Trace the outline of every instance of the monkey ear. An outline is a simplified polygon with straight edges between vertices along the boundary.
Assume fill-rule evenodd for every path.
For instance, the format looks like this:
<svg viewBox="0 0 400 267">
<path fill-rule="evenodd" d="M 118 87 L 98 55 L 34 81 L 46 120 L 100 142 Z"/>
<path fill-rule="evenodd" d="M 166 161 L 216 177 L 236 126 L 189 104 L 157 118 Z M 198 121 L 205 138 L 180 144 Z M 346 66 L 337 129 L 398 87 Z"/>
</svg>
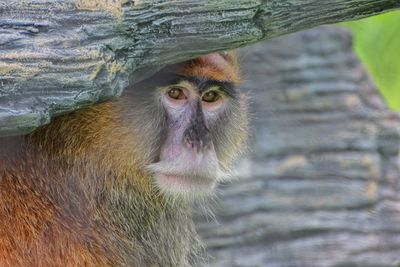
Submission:
<svg viewBox="0 0 400 267">
<path fill-rule="evenodd" d="M 130 86 L 135 85 L 151 77 L 157 73 L 161 70 L 167 66 L 165 65 L 161 65 L 163 66 L 159 66 L 145 67 L 138 70 L 137 70 L 131 74 L 130 73 L 129 80 L 129 84 Z"/>
<path fill-rule="evenodd" d="M 228 51 L 222 51 L 218 53 L 218 54 L 231 64 L 233 66 L 237 66 L 238 64 L 237 58 L 237 54 L 235 50 L 230 50 Z"/>
</svg>

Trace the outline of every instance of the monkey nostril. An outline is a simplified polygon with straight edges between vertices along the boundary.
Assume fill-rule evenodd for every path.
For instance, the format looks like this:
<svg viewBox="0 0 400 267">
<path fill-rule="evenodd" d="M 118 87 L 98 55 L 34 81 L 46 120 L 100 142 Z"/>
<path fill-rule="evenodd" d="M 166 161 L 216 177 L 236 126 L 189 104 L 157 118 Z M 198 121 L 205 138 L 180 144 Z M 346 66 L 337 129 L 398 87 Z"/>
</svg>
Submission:
<svg viewBox="0 0 400 267">
<path fill-rule="evenodd" d="M 184 139 L 184 143 L 187 147 L 191 149 L 194 148 L 195 144 L 194 143 L 189 137 L 185 137 Z"/>
<path fill-rule="evenodd" d="M 208 129 L 204 127 L 196 129 L 190 128 L 185 131 L 183 139 L 183 143 L 188 149 L 193 150 L 197 153 L 202 153 L 212 148 L 211 143 L 212 143 L 211 136 Z"/>
<path fill-rule="evenodd" d="M 200 140 L 193 139 L 189 137 L 185 137 L 183 142 L 186 147 L 191 150 L 194 150 L 195 153 L 203 153 L 212 148 L 211 140 L 204 140 L 200 139 Z"/>
</svg>

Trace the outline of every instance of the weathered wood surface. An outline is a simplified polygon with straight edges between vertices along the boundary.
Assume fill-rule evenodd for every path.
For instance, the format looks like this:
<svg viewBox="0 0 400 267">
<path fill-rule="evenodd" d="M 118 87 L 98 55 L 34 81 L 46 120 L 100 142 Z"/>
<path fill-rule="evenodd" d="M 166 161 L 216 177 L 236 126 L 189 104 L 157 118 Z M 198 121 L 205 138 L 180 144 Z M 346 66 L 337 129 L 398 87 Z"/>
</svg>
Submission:
<svg viewBox="0 0 400 267">
<path fill-rule="evenodd" d="M 244 267 L 264 266 L 269 267 L 367 267 L 400 266 L 400 170 L 398 162 L 400 117 L 388 111 L 363 68 L 351 50 L 351 35 L 342 29 L 323 27 L 258 44 L 243 51 L 244 69 L 248 80 L 244 86 L 253 96 L 254 132 L 248 157 L 239 165 L 239 180 L 221 188 L 215 211 L 218 224 L 212 220 L 198 219 L 198 228 L 212 256 L 209 266 Z"/>
<path fill-rule="evenodd" d="M 400 7 L 400 0 L 231 0 L 212 1 L 184 0 L 174 1 L 144 0 L 0 0 L 0 135 L 24 134 L 49 121 L 51 117 L 90 104 L 119 95 L 130 80 L 135 81 L 148 71 L 137 70 L 187 59 L 203 53 L 234 48 L 250 43 L 322 24 L 354 19 L 380 13 L 384 11 Z"/>
</svg>

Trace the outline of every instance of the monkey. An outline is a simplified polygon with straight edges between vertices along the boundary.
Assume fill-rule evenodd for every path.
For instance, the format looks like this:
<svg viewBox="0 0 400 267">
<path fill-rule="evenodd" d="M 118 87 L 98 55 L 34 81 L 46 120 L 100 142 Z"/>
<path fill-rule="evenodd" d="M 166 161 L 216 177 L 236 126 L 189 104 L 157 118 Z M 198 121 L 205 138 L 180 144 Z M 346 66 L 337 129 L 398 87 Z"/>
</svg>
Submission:
<svg viewBox="0 0 400 267">
<path fill-rule="evenodd" d="M 127 87 L 121 97 L 77 110 L 52 119 L 50 123 L 27 135 L 0 138 L 0 266 L 137 266 L 199 266 L 202 262 L 204 248 L 196 232 L 192 217 L 194 201 L 206 201 L 214 194 L 216 184 L 228 178 L 234 161 L 245 149 L 248 132 L 247 95 L 237 89 L 240 79 L 239 67 L 234 51 L 204 55 L 184 62 L 166 66 L 151 77 Z"/>
</svg>

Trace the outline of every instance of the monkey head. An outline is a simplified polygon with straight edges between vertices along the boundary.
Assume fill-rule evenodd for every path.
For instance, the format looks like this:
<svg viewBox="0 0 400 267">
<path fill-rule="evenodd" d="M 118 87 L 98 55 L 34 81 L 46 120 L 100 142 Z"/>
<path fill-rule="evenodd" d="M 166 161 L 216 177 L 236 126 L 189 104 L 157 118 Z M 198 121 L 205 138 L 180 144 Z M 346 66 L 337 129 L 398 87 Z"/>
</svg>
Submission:
<svg viewBox="0 0 400 267">
<path fill-rule="evenodd" d="M 244 148 L 247 136 L 247 108 L 246 97 L 234 88 L 239 82 L 239 72 L 235 55 L 231 52 L 226 52 L 207 55 L 185 62 L 166 67 L 154 76 L 136 85 L 130 93 L 132 101 L 136 102 L 150 92 L 152 96 L 138 105 L 152 106 L 150 114 L 160 114 L 151 118 L 145 117 L 141 119 L 152 121 L 153 132 L 141 132 L 141 140 L 151 139 L 152 135 L 158 137 L 150 147 L 152 151 L 157 151 L 147 168 L 152 173 L 156 187 L 167 194 L 182 195 L 205 195 L 212 192 L 217 182 L 228 177 L 232 162 Z"/>
</svg>

